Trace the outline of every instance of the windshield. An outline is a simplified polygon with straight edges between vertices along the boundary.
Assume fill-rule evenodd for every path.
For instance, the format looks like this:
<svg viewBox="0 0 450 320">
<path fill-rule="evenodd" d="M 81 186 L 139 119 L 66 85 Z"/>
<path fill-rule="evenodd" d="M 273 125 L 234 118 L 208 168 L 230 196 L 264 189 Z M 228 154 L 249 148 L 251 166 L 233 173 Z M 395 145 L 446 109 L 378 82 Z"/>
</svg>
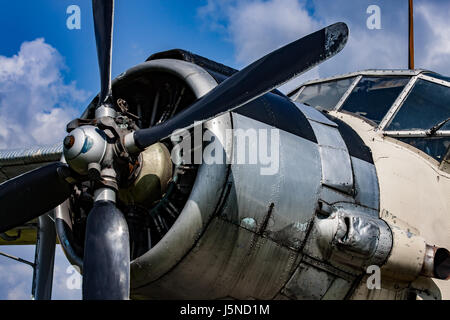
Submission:
<svg viewBox="0 0 450 320">
<path fill-rule="evenodd" d="M 445 86 L 428 81 L 419 79 L 397 114 L 388 126 L 386 130 L 396 131 L 405 130 L 428 130 L 450 117 L 450 88 Z M 442 130 L 450 130 L 450 123 L 448 122 L 439 129 Z"/>
<path fill-rule="evenodd" d="M 397 138 L 397 139 L 406 143 L 422 151 L 428 155 L 432 157 L 439 162 L 443 160 L 450 149 L 450 137 L 413 137 L 411 138 Z"/>
<path fill-rule="evenodd" d="M 378 125 L 384 117 L 409 81 L 411 77 L 363 77 L 344 104 L 342 110 L 357 114 L 373 122 Z"/>
<path fill-rule="evenodd" d="M 322 83 L 311 85 L 305 87 L 302 92 L 296 100 L 298 102 L 314 107 L 318 109 L 326 110 L 330 110 L 334 109 L 336 105 L 347 91 L 356 78 L 354 77 L 352 78 L 348 78 L 336 81 Z"/>
</svg>

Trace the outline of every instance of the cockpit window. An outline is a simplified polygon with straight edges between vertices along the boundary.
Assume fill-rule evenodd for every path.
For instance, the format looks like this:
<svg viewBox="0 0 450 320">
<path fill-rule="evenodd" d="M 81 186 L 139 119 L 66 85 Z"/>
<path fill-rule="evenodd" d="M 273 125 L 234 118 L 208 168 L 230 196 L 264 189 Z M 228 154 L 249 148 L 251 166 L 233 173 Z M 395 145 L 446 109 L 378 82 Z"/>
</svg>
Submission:
<svg viewBox="0 0 450 320">
<path fill-rule="evenodd" d="M 397 98 L 409 81 L 411 77 L 363 77 L 344 104 L 342 110 L 357 114 L 373 122 L 378 125 L 387 113 Z"/>
<path fill-rule="evenodd" d="M 318 109 L 326 110 L 330 110 L 334 109 L 336 105 L 354 81 L 355 77 L 351 78 L 348 78 L 336 81 L 322 83 L 306 86 L 296 100 L 298 102 L 314 107 Z"/>
<path fill-rule="evenodd" d="M 450 77 L 445 76 L 437 73 L 431 72 L 424 72 L 423 75 L 429 76 L 437 79 L 447 81 L 445 82 L 450 82 Z"/>
<path fill-rule="evenodd" d="M 439 84 L 424 80 L 419 79 L 397 114 L 393 119 L 386 129 L 390 131 L 413 130 L 429 130 L 450 117 L 450 88 Z M 450 120 L 440 128 L 441 131 L 450 130 Z"/>
<path fill-rule="evenodd" d="M 439 162 L 442 162 L 450 150 L 450 137 L 410 137 L 406 138 L 397 138 L 397 139 L 410 145 L 422 151 L 433 158 Z"/>
</svg>

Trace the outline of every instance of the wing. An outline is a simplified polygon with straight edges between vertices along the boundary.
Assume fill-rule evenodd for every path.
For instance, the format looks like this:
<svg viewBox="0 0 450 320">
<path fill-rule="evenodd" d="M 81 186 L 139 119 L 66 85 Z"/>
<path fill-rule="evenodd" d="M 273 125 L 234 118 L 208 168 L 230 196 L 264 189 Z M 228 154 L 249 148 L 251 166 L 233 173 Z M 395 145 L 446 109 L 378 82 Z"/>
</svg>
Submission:
<svg viewBox="0 0 450 320">
<path fill-rule="evenodd" d="M 25 149 L 7 150 L 0 151 L 0 183 L 1 183 L 27 172 L 48 164 L 59 161 L 62 155 L 62 145 L 60 144 L 50 146 L 37 146 Z M 0 235 L 0 245 L 34 245 L 36 242 L 37 219 L 36 219 Z"/>
</svg>

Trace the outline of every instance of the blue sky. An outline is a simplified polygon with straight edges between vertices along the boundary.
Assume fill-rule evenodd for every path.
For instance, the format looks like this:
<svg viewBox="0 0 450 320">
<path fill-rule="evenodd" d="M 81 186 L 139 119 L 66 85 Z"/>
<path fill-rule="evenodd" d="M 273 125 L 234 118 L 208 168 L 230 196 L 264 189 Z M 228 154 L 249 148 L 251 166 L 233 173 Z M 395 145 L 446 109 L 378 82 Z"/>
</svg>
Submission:
<svg viewBox="0 0 450 320">
<path fill-rule="evenodd" d="M 334 22 L 343 21 L 349 25 L 351 34 L 348 45 L 340 55 L 282 88 L 287 91 L 305 80 L 371 68 L 407 68 L 407 0 L 215 0 L 182 1 L 178 0 L 116 0 L 113 70 L 113 77 L 144 60 L 153 53 L 174 48 L 183 48 L 236 68 L 240 68 L 278 47 Z M 49 144 L 61 141 L 66 122 L 79 115 L 99 89 L 98 71 L 90 0 L 18 0 L 0 2 L 0 149 L 17 148 L 33 144 Z M 415 0 L 416 14 L 416 66 L 450 75 L 450 29 L 447 21 L 450 14 L 450 2 L 442 0 Z M 29 299 L 31 287 L 31 269 L 6 260 L 0 256 L 0 299 Z M 70 291 L 65 287 L 67 262 L 58 248 L 54 299 L 74 299 L 80 297 L 80 290 Z M 66 8 L 74 3 L 81 8 L 81 30 L 68 30 Z M 366 24 L 369 15 L 366 11 L 369 5 L 378 5 L 381 10 L 381 29 L 369 30 Z M 0 250 L 32 259 L 34 247 L 0 248 Z"/>
<path fill-rule="evenodd" d="M 0 46 L 0 55 L 9 56 L 16 54 L 23 42 L 43 38 L 63 56 L 68 69 L 63 71 L 67 82 L 76 80 L 79 88 L 94 93 L 98 88 L 97 62 L 90 0 L 77 1 L 71 0 L 23 0 L 21 1 L 2 1 L 1 8 L 0 30 L 3 30 Z M 191 4 L 205 5 L 207 1 L 182 1 L 178 0 L 164 1 L 133 0 L 128 1 L 118 0 L 116 4 L 114 46 L 113 77 L 132 66 L 142 62 L 152 53 L 178 47 L 196 51 L 208 56 L 212 56 L 226 63 L 233 64 L 233 59 L 229 54 L 233 49 L 231 43 L 220 40 L 215 32 L 205 29 L 202 19 L 198 18 L 197 7 Z M 81 30 L 69 30 L 66 26 L 66 21 L 69 15 L 65 11 L 70 4 L 77 4 L 81 10 Z"/>
</svg>

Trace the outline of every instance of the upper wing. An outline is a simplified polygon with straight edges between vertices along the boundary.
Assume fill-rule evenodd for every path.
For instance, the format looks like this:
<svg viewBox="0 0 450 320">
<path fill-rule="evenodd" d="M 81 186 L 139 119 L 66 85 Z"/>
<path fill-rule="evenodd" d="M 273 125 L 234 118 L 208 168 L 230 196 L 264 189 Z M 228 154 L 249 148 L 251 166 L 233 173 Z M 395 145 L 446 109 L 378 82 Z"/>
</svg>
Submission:
<svg viewBox="0 0 450 320">
<path fill-rule="evenodd" d="M 9 150 L 0 151 L 0 184 L 17 176 L 45 165 L 55 162 L 60 161 L 62 154 L 62 145 L 60 144 L 50 146 L 37 146 L 25 149 Z M 24 245 L 35 244 L 36 238 L 37 219 L 29 222 L 24 225 L 9 231 L 6 233 L 0 234 L 0 245 Z"/>
</svg>

